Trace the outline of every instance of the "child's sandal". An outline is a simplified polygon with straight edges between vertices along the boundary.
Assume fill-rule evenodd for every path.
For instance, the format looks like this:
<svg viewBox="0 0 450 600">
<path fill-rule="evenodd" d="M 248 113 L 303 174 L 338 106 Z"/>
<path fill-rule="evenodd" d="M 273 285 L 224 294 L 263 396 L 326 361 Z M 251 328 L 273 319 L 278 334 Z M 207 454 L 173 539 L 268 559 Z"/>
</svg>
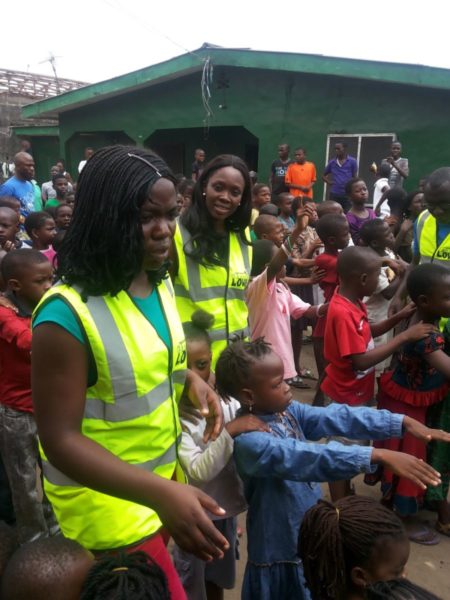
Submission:
<svg viewBox="0 0 450 600">
<path fill-rule="evenodd" d="M 294 377 L 286 380 L 286 382 L 289 385 L 299 389 L 311 389 L 309 385 L 304 382 L 303 381 L 298 375 Z"/>
<path fill-rule="evenodd" d="M 448 537 L 450 537 L 450 523 L 441 523 L 440 521 L 436 521 L 436 529 L 439 533 Z"/>
</svg>

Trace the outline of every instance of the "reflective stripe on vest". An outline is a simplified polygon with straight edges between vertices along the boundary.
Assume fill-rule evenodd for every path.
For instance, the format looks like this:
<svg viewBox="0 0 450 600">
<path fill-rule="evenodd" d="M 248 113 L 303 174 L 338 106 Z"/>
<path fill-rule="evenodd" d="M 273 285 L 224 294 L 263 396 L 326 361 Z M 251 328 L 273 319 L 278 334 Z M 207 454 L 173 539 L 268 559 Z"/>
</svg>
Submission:
<svg viewBox="0 0 450 600">
<path fill-rule="evenodd" d="M 200 308 L 215 316 L 214 325 L 209 332 L 212 342 L 213 359 L 212 363 L 213 369 L 220 353 L 234 336 L 248 337 L 249 333 L 248 324 L 248 312 L 245 300 L 245 290 L 248 284 L 251 267 L 252 247 L 244 243 L 238 234 L 234 232 L 229 232 L 229 252 L 228 269 L 220 266 L 206 266 L 199 264 L 186 255 L 191 243 L 191 236 L 184 226 L 178 221 L 174 239 L 178 258 L 178 273 L 176 277 L 174 286 L 178 310 L 183 323 L 190 321 L 192 314 L 196 309 Z M 250 233 L 246 231 L 248 239 Z"/>
<path fill-rule="evenodd" d="M 173 476 L 177 463 L 177 445 L 180 441 L 181 431 L 176 402 L 184 388 L 186 350 L 183 330 L 175 305 L 171 283 L 167 280 L 156 288 L 170 333 L 173 348 L 167 348 L 151 324 L 125 291 L 115 296 L 89 297 L 85 304 L 76 290 L 64 285 L 56 286 L 46 294 L 36 310 L 36 315 L 51 296 L 62 298 L 76 316 L 92 354 L 97 370 L 97 381 L 87 389 L 82 433 L 122 460 L 148 472 L 152 472 L 169 479 Z M 158 515 L 147 507 L 109 496 L 82 486 L 61 472 L 48 461 L 41 449 L 42 454 L 45 488 L 64 534 L 88 548 L 98 550 L 116 548 L 132 544 L 152 534 L 162 526 Z"/>
<path fill-rule="evenodd" d="M 436 263 L 440 263 L 446 266 L 450 266 L 450 233 L 439 246 L 437 246 L 437 223 L 435 218 L 430 214 L 427 209 L 419 215 L 417 222 L 416 230 L 421 264 L 431 262 Z"/>
</svg>

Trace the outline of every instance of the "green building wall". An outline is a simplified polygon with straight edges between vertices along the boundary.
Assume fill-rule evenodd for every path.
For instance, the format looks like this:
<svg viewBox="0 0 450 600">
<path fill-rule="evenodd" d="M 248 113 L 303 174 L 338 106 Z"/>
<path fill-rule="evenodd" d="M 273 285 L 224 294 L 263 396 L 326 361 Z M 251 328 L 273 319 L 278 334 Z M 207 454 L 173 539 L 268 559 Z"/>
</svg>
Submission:
<svg viewBox="0 0 450 600">
<path fill-rule="evenodd" d="M 307 149 L 308 158 L 316 164 L 319 179 L 326 161 L 327 134 L 358 134 L 395 133 L 403 144 L 404 154 L 410 160 L 410 177 L 406 187 L 413 189 L 421 177 L 439 166 L 450 163 L 448 139 L 450 135 L 450 91 L 332 76 L 316 75 L 234 67 L 216 67 L 210 104 L 214 114 L 207 127 L 201 96 L 201 73 L 197 72 L 156 85 L 100 101 L 60 114 L 60 153 L 66 157 L 68 169 L 73 175 L 87 145 L 97 148 L 110 143 L 127 143 L 165 147 L 174 155 L 183 152 L 176 160 L 175 170 L 179 170 L 181 161 L 184 172 L 188 176 L 195 148 L 203 147 L 209 158 L 220 152 L 233 152 L 245 157 L 254 155 L 254 146 L 258 143 L 257 168 L 259 181 L 267 180 L 271 161 L 277 156 L 277 145 L 284 140 L 293 148 L 300 144 Z M 322 184 L 319 180 L 315 189 L 316 200 L 322 198 Z"/>
</svg>

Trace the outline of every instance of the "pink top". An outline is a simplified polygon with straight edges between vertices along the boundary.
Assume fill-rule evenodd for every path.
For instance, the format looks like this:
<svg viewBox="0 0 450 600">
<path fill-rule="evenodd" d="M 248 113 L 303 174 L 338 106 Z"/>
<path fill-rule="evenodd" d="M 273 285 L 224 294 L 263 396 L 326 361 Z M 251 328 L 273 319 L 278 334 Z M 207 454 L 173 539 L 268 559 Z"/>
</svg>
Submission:
<svg viewBox="0 0 450 600">
<path fill-rule="evenodd" d="M 51 245 L 45 250 L 41 250 L 41 253 L 44 254 L 52 265 L 54 264 L 53 262 L 56 255 L 56 252 Z"/>
<path fill-rule="evenodd" d="M 295 295 L 282 283 L 277 282 L 274 278 L 268 285 L 267 280 L 267 268 L 261 274 L 253 279 L 249 284 L 246 291 L 246 300 L 249 311 L 249 322 L 252 340 L 262 336 L 272 345 L 273 349 L 282 359 L 284 366 L 284 378 L 289 379 L 297 375 L 294 362 L 292 346 L 290 318 L 298 319 L 309 309 L 311 305 L 302 301 L 299 297 Z"/>
</svg>

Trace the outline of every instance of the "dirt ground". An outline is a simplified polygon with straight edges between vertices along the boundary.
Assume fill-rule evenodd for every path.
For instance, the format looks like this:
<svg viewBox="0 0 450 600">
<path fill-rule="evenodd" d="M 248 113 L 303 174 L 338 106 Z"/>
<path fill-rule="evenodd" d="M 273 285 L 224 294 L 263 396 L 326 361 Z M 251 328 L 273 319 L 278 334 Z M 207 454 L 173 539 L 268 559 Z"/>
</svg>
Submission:
<svg viewBox="0 0 450 600">
<path fill-rule="evenodd" d="M 434 593 L 444 600 L 450 600 L 450 538 L 441 535 L 439 544 L 435 546 L 427 546 L 411 543 L 411 553 L 407 568 L 407 575 L 409 579 Z M 237 583 L 235 589 L 225 593 L 225 600 L 239 600 L 241 586 L 246 560 L 245 515 L 241 515 L 239 521 L 244 531 L 240 546 L 240 558 L 237 568 Z M 354 479 L 357 493 L 379 499 L 380 495 L 378 487 L 373 488 L 363 484 L 363 475 Z M 315 363 L 313 358 L 311 345 L 305 345 L 302 351 L 302 366 L 310 368 L 315 373 Z M 295 390 L 294 395 L 298 401 L 311 403 L 314 392 L 307 390 Z M 418 518 L 434 526 L 435 516 L 432 512 L 422 511 Z M 329 493 L 325 484 L 323 490 L 325 497 Z M 307 381 L 313 387 L 315 382 Z"/>
</svg>

